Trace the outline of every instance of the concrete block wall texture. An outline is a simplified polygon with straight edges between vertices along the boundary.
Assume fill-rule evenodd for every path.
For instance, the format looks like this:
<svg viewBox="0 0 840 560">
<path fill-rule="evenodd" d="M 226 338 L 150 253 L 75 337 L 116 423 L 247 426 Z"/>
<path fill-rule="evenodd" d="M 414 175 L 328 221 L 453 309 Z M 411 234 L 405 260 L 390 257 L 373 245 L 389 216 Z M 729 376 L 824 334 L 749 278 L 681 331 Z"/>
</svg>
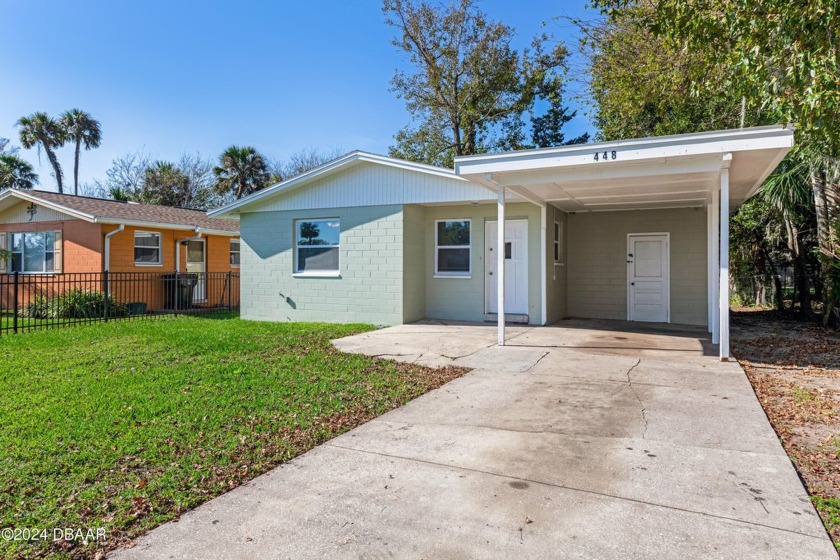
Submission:
<svg viewBox="0 0 840 560">
<path fill-rule="evenodd" d="M 426 318 L 433 319 L 473 321 L 480 322 L 484 320 L 485 302 L 485 222 L 496 219 L 497 208 L 494 204 L 425 207 L 425 220 Z M 435 278 L 435 222 L 442 219 L 471 219 L 471 274 L 469 278 Z M 528 219 L 528 257 L 529 267 L 528 290 L 528 312 L 530 324 L 541 324 L 540 239 L 540 207 L 529 203 L 507 204 L 506 219 Z"/>
<path fill-rule="evenodd" d="M 670 232 L 670 302 L 672 323 L 705 326 L 707 321 L 707 263 L 706 214 L 703 208 L 672 209 L 568 214 L 567 272 L 568 290 L 567 316 L 575 317 L 627 320 L 627 234 Z"/>
<path fill-rule="evenodd" d="M 426 253 L 428 249 L 425 242 L 425 210 L 423 206 L 415 205 L 405 205 L 403 209 L 404 228 L 403 233 L 403 257 L 404 261 L 403 294 L 403 322 L 408 323 L 425 318 L 425 307 L 427 272 L 426 267 Z"/>
<path fill-rule="evenodd" d="M 239 220 L 242 245 L 241 315 L 245 319 L 280 321 L 362 322 L 386 325 L 402 324 L 404 317 L 403 253 L 404 246 L 402 205 L 244 213 Z M 294 223 L 296 219 L 336 218 L 340 220 L 339 277 L 294 277 Z"/>
</svg>

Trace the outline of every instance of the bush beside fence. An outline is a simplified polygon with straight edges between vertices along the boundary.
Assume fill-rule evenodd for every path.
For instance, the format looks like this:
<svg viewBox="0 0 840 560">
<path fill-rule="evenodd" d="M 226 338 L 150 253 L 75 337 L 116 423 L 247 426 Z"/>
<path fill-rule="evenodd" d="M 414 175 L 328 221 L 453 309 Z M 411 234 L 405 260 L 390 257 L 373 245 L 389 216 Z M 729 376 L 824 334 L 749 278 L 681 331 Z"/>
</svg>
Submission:
<svg viewBox="0 0 840 560">
<path fill-rule="evenodd" d="M 92 322 L 236 310 L 239 306 L 239 274 L 232 272 L 206 273 L 104 272 L 102 273 L 24 274 L 17 273 L 0 275 L 0 335 Z"/>
</svg>

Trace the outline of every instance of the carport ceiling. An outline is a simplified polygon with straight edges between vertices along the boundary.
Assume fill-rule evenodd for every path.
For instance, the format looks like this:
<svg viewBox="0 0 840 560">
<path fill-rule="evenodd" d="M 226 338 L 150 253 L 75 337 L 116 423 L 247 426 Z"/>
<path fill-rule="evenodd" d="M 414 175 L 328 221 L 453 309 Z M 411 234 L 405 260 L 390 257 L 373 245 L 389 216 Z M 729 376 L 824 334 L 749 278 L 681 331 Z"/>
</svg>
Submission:
<svg viewBox="0 0 840 560">
<path fill-rule="evenodd" d="M 720 187 L 720 171 L 726 160 L 730 170 L 730 205 L 733 210 L 751 196 L 789 150 L 793 143 L 792 130 L 775 126 L 737 130 L 561 147 L 491 155 L 462 157 L 456 160 L 456 173 L 493 189 L 503 186 L 511 193 L 538 203 L 549 203 L 567 212 L 693 207 L 706 206 L 712 191 Z"/>
</svg>

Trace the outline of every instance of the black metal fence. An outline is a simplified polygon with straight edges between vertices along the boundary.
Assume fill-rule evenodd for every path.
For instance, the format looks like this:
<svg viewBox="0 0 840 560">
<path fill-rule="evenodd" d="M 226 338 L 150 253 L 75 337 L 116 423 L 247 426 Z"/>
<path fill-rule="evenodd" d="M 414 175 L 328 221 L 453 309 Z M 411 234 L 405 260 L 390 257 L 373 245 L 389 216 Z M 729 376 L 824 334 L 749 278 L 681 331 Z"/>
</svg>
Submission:
<svg viewBox="0 0 840 560">
<path fill-rule="evenodd" d="M 195 314 L 237 310 L 239 306 L 239 274 L 234 272 L 202 273 L 105 272 L 99 273 L 31 274 L 0 274 L 0 335 L 81 324 L 184 314 Z"/>
</svg>

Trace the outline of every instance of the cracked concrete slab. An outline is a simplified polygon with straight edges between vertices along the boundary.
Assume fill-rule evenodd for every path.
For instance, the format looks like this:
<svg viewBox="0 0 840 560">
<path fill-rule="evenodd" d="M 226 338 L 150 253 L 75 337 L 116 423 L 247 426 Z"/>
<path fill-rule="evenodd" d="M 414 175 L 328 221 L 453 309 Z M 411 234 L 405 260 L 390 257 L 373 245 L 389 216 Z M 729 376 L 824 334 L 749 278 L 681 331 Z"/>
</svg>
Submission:
<svg viewBox="0 0 840 560">
<path fill-rule="evenodd" d="M 149 533 L 132 549 L 113 553 L 112 558 L 258 558 L 384 557 L 463 558 L 512 557 L 707 558 L 836 558 L 835 550 L 739 365 L 719 363 L 698 330 L 577 320 L 546 329 L 520 327 L 505 348 L 495 347 L 495 328 L 479 325 L 408 324 L 334 342 L 339 349 L 401 360 L 473 367 L 467 375 L 349 432 Z"/>
<path fill-rule="evenodd" d="M 494 346 L 481 349 L 473 353 L 454 360 L 452 365 L 473 369 L 492 369 L 496 371 L 515 372 L 526 372 L 533 368 L 548 352 L 543 350 L 527 348 L 520 348 L 507 346 L 503 347 Z"/>
</svg>

